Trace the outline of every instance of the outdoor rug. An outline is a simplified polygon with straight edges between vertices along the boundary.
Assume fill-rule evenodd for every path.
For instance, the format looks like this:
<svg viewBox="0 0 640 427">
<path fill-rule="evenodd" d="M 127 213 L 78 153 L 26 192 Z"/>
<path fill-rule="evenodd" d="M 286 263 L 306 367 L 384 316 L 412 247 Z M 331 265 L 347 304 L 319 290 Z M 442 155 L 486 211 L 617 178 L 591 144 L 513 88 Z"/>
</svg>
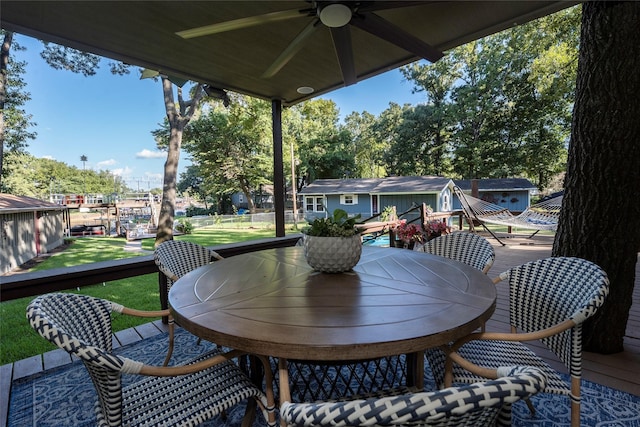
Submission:
<svg viewBox="0 0 640 427">
<path fill-rule="evenodd" d="M 8 423 L 9 427 L 36 426 L 41 427 L 92 426 L 96 424 L 94 405 L 97 399 L 95 391 L 84 366 L 80 361 L 76 362 L 13 381 L 12 385 Z M 640 397 L 619 391 L 583 380 L 582 387 L 582 409 L 581 414 L 582 426 L 640 426 Z M 531 398 L 537 412 L 533 417 L 523 402 L 518 402 L 513 409 L 513 426 L 553 427 L 570 425 L 570 413 L 568 397 L 543 393 Z M 150 364 L 161 365 L 166 354 L 167 334 L 159 335 L 118 349 L 117 353 Z M 193 357 L 214 345 L 203 341 L 199 346 L 196 337 L 182 330 L 176 332 L 176 344 L 172 364 Z M 239 426 L 246 407 L 242 404 L 229 411 L 225 419 L 219 417 L 205 424 L 209 427 Z M 425 371 L 425 386 L 427 390 L 433 389 L 433 380 L 427 365 Z M 254 426 L 266 426 L 258 411 Z M 137 377 L 128 375 L 126 381 L 135 381 Z"/>
</svg>

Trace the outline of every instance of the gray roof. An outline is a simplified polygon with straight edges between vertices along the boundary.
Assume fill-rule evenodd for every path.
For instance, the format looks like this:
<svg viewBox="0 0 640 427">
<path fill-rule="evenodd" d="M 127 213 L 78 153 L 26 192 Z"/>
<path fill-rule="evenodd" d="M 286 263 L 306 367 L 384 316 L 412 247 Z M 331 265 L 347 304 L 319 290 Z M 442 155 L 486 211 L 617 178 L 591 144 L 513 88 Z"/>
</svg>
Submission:
<svg viewBox="0 0 640 427">
<path fill-rule="evenodd" d="M 483 191 L 495 191 L 506 190 L 510 191 L 519 190 L 535 190 L 537 187 L 527 179 L 523 178 L 501 178 L 499 179 L 478 179 L 478 190 Z M 471 191 L 471 180 L 454 180 L 455 185 L 464 191 Z"/>
<path fill-rule="evenodd" d="M 443 190 L 451 180 L 443 177 L 429 176 L 395 176 L 397 177 L 352 179 L 319 179 L 305 187 L 298 193 L 303 194 L 395 194 L 418 193 L 437 193 Z"/>
<path fill-rule="evenodd" d="M 67 207 L 25 196 L 18 196 L 10 194 L 0 193 L 0 213 L 3 214 L 30 211 L 64 210 Z"/>
</svg>

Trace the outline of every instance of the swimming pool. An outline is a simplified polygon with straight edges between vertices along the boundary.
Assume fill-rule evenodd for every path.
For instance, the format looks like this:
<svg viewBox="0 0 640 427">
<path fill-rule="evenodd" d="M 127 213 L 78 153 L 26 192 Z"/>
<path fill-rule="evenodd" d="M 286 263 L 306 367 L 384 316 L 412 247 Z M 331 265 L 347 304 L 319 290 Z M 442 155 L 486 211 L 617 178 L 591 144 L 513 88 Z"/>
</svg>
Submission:
<svg viewBox="0 0 640 427">
<path fill-rule="evenodd" d="M 376 238 L 365 239 L 363 242 L 363 245 L 371 246 L 384 247 L 389 247 L 389 236 L 390 235 L 387 234 L 379 236 Z"/>
</svg>

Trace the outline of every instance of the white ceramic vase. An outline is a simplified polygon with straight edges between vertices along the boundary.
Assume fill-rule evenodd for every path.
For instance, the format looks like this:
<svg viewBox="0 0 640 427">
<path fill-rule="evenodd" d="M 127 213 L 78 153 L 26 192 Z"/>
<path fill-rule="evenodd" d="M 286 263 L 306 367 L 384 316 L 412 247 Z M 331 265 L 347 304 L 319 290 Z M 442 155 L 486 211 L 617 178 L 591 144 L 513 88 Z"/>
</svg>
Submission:
<svg viewBox="0 0 640 427">
<path fill-rule="evenodd" d="M 330 273 L 337 273 L 351 270 L 358 262 L 360 258 L 362 249 L 362 243 L 361 236 L 359 234 L 349 237 L 324 237 L 304 235 L 303 239 L 304 245 L 304 254 L 309 265 L 315 270 Z"/>
</svg>

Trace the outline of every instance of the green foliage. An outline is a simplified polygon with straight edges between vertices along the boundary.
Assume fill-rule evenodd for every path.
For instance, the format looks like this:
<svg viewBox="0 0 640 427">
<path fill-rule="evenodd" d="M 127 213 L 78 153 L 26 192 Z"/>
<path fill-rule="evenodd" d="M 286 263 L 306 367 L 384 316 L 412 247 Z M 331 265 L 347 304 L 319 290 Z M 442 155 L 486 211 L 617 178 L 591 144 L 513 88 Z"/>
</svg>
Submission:
<svg viewBox="0 0 640 427">
<path fill-rule="evenodd" d="M 385 166 L 383 155 L 387 149 L 387 143 L 382 139 L 378 138 L 375 131 L 376 117 L 365 111 L 361 113 L 354 112 L 348 115 L 345 119 L 345 124 L 340 128 L 349 132 L 351 137 L 351 144 L 353 148 L 355 168 L 354 176 L 362 178 L 381 178 L 387 176 L 386 165 Z"/>
<path fill-rule="evenodd" d="M 189 124 L 185 130 L 183 148 L 192 155 L 192 159 L 198 170 L 199 179 L 190 179 L 190 187 L 198 192 L 203 199 L 215 198 L 220 200 L 223 196 L 236 192 L 243 192 L 251 210 L 253 210 L 253 202 L 252 191 L 265 184 L 270 184 L 268 177 L 273 175 L 273 157 L 271 140 L 269 104 L 262 100 L 234 95 L 232 105 L 227 109 L 213 108 Z"/>
<path fill-rule="evenodd" d="M 397 220 L 397 215 L 396 210 L 394 206 L 385 206 L 381 213 L 380 214 L 380 220 L 383 221 L 388 221 Z"/>
<path fill-rule="evenodd" d="M 108 171 L 102 170 L 96 171 L 89 169 L 84 170 L 52 159 L 38 158 L 26 153 L 10 153 L 6 156 L 5 165 L 7 172 L 7 177 L 2 181 L 7 193 L 35 197 L 48 201 L 50 193 L 59 194 L 83 194 L 85 189 L 87 194 L 99 194 L 108 195 L 114 192 L 119 193 L 130 191 L 121 178 Z"/>
<path fill-rule="evenodd" d="M 190 206 L 186 208 L 186 216 L 189 217 L 205 215 L 212 215 L 216 212 L 211 208 L 205 208 L 194 206 Z"/>
<path fill-rule="evenodd" d="M 182 233 L 185 234 L 190 234 L 193 232 L 194 228 L 192 222 L 184 218 L 180 218 L 176 220 L 176 224 L 175 227 L 177 231 Z"/>
<path fill-rule="evenodd" d="M 300 159 L 307 171 L 308 181 L 311 182 L 317 179 L 354 177 L 355 165 L 354 156 L 350 148 L 351 139 L 349 133 L 345 131 L 341 131 L 336 134 L 328 135 L 323 138 L 314 139 L 307 141 L 300 145 Z"/>
<path fill-rule="evenodd" d="M 389 135 L 390 145 L 386 157 L 389 173 L 408 175 L 433 174 L 462 178 L 497 178 L 519 176 L 527 177 L 544 189 L 552 176 L 562 170 L 566 161 L 566 144 L 569 134 L 575 79 L 580 21 L 580 7 L 575 7 L 458 47 L 437 63 L 428 65 L 417 63 L 401 68 L 405 77 L 416 85 L 414 90 L 426 93 L 427 102 L 399 115 L 397 107 L 393 112 Z"/>
<path fill-rule="evenodd" d="M 307 226 L 302 229 L 302 233 L 310 236 L 331 237 L 349 237 L 359 233 L 358 229 L 355 226 L 356 222 L 362 216 L 359 214 L 350 218 L 347 212 L 341 209 L 335 209 L 332 215 L 325 218 L 316 218 L 309 222 L 309 226 Z"/>
</svg>

